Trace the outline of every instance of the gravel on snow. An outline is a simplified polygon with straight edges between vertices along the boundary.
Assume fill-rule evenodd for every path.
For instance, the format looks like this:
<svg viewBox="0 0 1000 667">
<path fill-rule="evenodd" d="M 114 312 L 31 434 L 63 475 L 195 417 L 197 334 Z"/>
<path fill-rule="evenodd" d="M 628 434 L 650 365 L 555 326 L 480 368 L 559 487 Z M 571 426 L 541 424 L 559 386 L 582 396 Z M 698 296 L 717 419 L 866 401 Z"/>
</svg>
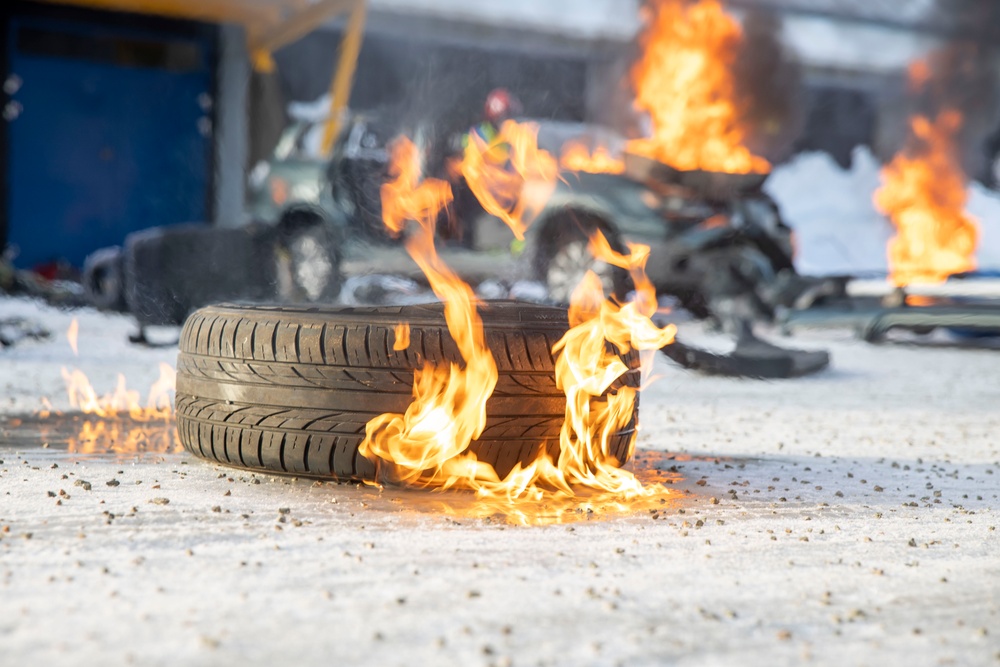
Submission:
<svg viewBox="0 0 1000 667">
<path fill-rule="evenodd" d="M 125 344 L 128 319 L 89 313 L 61 313 L 12 299 L 0 300 L 0 313 L 39 316 L 58 332 L 52 340 L 0 351 L 0 491 L 0 664 L 244 665 L 248 664 L 495 665 L 549 664 L 704 665 L 759 664 L 1000 665 L 1000 511 L 1000 353 L 935 346 L 866 345 L 843 335 L 809 333 L 793 342 L 803 347 L 829 347 L 834 368 L 814 378 L 769 383 L 697 376 L 659 359 L 654 372 L 663 377 L 643 393 L 638 470 L 660 469 L 675 476 L 676 501 L 655 512 L 527 528 L 440 511 L 447 498 L 412 492 L 257 475 L 209 464 L 180 453 L 73 455 L 58 447 L 29 447 L 10 438 L 12 416 L 34 411 L 43 392 L 62 408 L 60 366 L 77 366 L 92 376 L 97 389 L 110 389 L 119 370 L 133 386 L 146 388 L 175 349 L 149 350 Z M 73 316 L 81 318 L 80 358 L 74 359 L 61 334 Z M 719 345 L 692 325 L 682 325 L 689 340 Z"/>
</svg>

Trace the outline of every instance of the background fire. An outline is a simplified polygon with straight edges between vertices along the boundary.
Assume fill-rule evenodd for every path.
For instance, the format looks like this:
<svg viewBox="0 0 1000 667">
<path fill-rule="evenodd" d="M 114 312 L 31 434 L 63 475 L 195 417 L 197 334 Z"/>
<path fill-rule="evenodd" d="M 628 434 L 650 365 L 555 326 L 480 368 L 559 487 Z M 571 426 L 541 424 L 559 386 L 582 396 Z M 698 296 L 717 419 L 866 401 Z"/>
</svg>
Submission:
<svg viewBox="0 0 1000 667">
<path fill-rule="evenodd" d="M 738 22 L 728 14 L 718 0 L 702 0 L 692 3 L 681 0 L 659 0 L 648 7 L 646 28 L 641 38 L 642 54 L 632 71 L 636 108 L 650 115 L 651 137 L 630 142 L 627 150 L 665 163 L 682 170 L 699 170 L 732 173 L 767 172 L 771 165 L 763 158 L 753 155 L 746 145 L 747 129 L 743 124 L 744 108 L 738 96 L 733 71 L 741 46 L 742 31 Z"/>
<path fill-rule="evenodd" d="M 900 287 L 914 283 L 938 283 L 955 274 L 974 270 L 978 230 L 975 220 L 965 212 L 967 179 L 961 167 L 956 137 L 962 125 L 962 115 L 956 111 L 944 111 L 934 120 L 919 115 L 911 121 L 912 135 L 906 148 L 882 170 L 883 185 L 875 194 L 875 204 L 891 219 L 898 232 L 887 248 L 891 281 Z"/>
</svg>

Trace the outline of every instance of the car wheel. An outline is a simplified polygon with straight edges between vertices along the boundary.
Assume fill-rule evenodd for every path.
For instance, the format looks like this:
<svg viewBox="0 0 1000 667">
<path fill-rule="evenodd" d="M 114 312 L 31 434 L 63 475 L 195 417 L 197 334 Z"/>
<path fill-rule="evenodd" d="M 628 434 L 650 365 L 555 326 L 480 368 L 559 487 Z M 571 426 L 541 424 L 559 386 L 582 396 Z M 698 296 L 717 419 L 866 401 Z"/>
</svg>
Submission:
<svg viewBox="0 0 1000 667">
<path fill-rule="evenodd" d="M 293 302 L 326 303 L 334 301 L 339 294 L 342 282 L 340 259 L 336 249 L 336 241 L 325 220 L 317 212 L 300 210 L 287 213 L 279 225 L 279 238 L 276 251 L 276 257 L 279 295 L 284 300 Z"/>
<path fill-rule="evenodd" d="M 284 307 L 211 306 L 192 313 L 181 333 L 175 403 L 179 438 L 186 449 L 203 458 L 247 469 L 322 478 L 373 478 L 376 466 L 358 453 L 369 421 L 383 413 L 403 413 L 411 402 L 414 371 L 428 364 L 442 365 L 463 363 L 445 322 L 441 303 L 399 307 Z M 532 462 L 543 447 L 557 457 L 560 430 L 565 417 L 566 399 L 555 380 L 553 346 L 569 329 L 566 309 L 497 300 L 480 306 L 486 340 L 495 358 L 499 375 L 496 388 L 486 407 L 487 419 L 483 433 L 470 447 L 480 461 L 488 462 L 503 478 L 518 464 Z M 632 453 L 638 404 L 628 424 L 609 438 L 607 453 L 623 465 Z M 633 350 L 622 357 L 631 370 L 607 394 L 622 386 L 639 387 L 639 354 Z M 395 350 L 395 327 L 403 322 L 410 326 L 410 344 L 403 350 Z"/>
<path fill-rule="evenodd" d="M 545 284 L 549 299 L 555 303 L 568 304 L 573 292 L 581 282 L 588 270 L 597 275 L 604 289 L 605 294 L 623 300 L 628 290 L 628 276 L 625 271 L 594 257 L 589 249 L 589 238 L 596 230 L 603 230 L 614 248 L 616 241 L 608 232 L 608 226 L 598 217 L 585 214 L 567 213 L 559 216 L 547 223 L 536 259 L 536 278 Z"/>
<path fill-rule="evenodd" d="M 775 315 L 773 307 L 767 303 L 764 295 L 769 286 L 773 286 L 776 279 L 770 259 L 754 245 L 743 243 L 700 253 L 692 262 L 700 278 L 700 291 L 711 314 L 726 331 L 733 331 L 745 319 L 771 321 Z"/>
<path fill-rule="evenodd" d="M 97 250 L 85 259 L 82 280 L 85 293 L 90 304 L 102 311 L 121 312 L 126 311 L 124 279 L 124 256 L 121 248 L 116 246 Z"/>
</svg>

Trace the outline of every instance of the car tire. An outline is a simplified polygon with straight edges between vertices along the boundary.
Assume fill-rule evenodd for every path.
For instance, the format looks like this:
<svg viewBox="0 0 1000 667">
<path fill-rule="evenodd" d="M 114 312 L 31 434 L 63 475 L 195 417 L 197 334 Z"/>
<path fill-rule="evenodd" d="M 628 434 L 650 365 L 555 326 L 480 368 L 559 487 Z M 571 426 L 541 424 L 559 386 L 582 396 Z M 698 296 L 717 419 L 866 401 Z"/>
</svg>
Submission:
<svg viewBox="0 0 1000 667">
<path fill-rule="evenodd" d="M 183 328 L 177 366 L 176 405 L 177 428 L 183 446 L 195 455 L 221 463 L 256 471 L 326 479 L 373 479 L 375 465 L 357 452 L 369 421 L 382 413 L 404 413 L 412 399 L 413 371 L 426 365 L 463 364 L 458 349 L 447 330 L 441 304 L 394 307 L 246 307 L 227 305 L 207 307 L 192 314 Z M 565 417 L 565 395 L 555 386 L 553 347 L 569 327 L 565 309 L 514 302 L 487 302 L 480 308 L 486 340 L 498 365 L 499 381 L 487 405 L 487 427 L 469 449 L 504 477 L 518 464 L 533 461 L 543 446 L 557 457 L 560 429 Z M 609 453 L 622 465 L 630 458 L 637 420 L 638 400 L 630 424 L 610 438 Z M 639 386 L 639 356 L 633 351 L 623 357 L 630 369 L 609 391 Z M 411 344 L 403 351 L 393 350 L 395 325 L 409 323 Z"/>
<path fill-rule="evenodd" d="M 277 232 L 278 236 L 275 261 L 279 296 L 284 301 L 300 303 L 332 303 L 338 298 L 343 282 L 340 257 L 336 235 L 331 230 L 330 225 L 320 213 L 309 208 L 289 210 L 279 222 Z"/>
<path fill-rule="evenodd" d="M 603 219 L 592 214 L 567 211 L 556 215 L 545 224 L 535 256 L 535 277 L 546 286 L 549 300 L 558 304 L 568 304 L 573 291 L 588 270 L 594 271 L 601 280 L 606 294 L 623 302 L 630 288 L 629 276 L 626 271 L 594 258 L 588 248 L 590 236 L 597 230 L 602 231 L 612 246 L 619 250 L 617 239 Z"/>
<path fill-rule="evenodd" d="M 82 279 L 83 286 L 88 302 L 98 310 L 112 312 L 121 312 L 126 311 L 124 277 L 124 254 L 119 246 L 100 249 L 87 256 L 84 263 Z"/>
<path fill-rule="evenodd" d="M 229 228 L 192 223 L 151 228 L 131 233 L 126 237 L 124 255 L 125 300 L 129 310 L 140 325 L 181 325 L 189 314 L 199 307 L 223 300 L 243 300 L 257 302 L 273 302 L 275 276 L 268 258 L 273 252 L 272 229 L 253 226 Z"/>
</svg>

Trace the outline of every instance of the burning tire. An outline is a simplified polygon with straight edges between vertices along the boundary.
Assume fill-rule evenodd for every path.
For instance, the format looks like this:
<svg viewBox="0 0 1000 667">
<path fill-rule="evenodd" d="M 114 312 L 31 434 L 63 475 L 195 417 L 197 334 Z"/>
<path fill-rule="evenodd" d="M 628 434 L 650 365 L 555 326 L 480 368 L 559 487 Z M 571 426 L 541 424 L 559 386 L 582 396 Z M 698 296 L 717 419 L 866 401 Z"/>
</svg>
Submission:
<svg viewBox="0 0 1000 667">
<path fill-rule="evenodd" d="M 317 308 L 214 306 L 198 310 L 187 320 L 181 336 L 176 391 L 177 428 L 184 447 L 196 455 L 226 464 L 255 470 L 322 478 L 369 479 L 375 475 L 375 465 L 358 453 L 368 422 L 382 413 L 404 413 L 412 398 L 413 371 L 427 364 L 463 363 L 444 321 L 442 304 L 396 307 Z M 480 309 L 486 339 L 500 373 L 496 389 L 487 403 L 487 424 L 480 438 L 470 447 L 480 460 L 490 463 L 502 478 L 519 462 L 531 462 L 544 445 L 553 457 L 558 455 L 559 434 L 565 415 L 565 396 L 555 385 L 553 346 L 569 328 L 564 309 L 512 302 L 488 302 Z M 611 438 L 610 453 L 623 465 L 629 457 L 638 410 L 637 403 L 630 423 Z M 609 392 L 623 385 L 639 387 L 638 356 L 633 352 L 624 358 L 630 369 Z M 396 325 L 409 324 L 409 346 L 394 351 Z"/>
</svg>

